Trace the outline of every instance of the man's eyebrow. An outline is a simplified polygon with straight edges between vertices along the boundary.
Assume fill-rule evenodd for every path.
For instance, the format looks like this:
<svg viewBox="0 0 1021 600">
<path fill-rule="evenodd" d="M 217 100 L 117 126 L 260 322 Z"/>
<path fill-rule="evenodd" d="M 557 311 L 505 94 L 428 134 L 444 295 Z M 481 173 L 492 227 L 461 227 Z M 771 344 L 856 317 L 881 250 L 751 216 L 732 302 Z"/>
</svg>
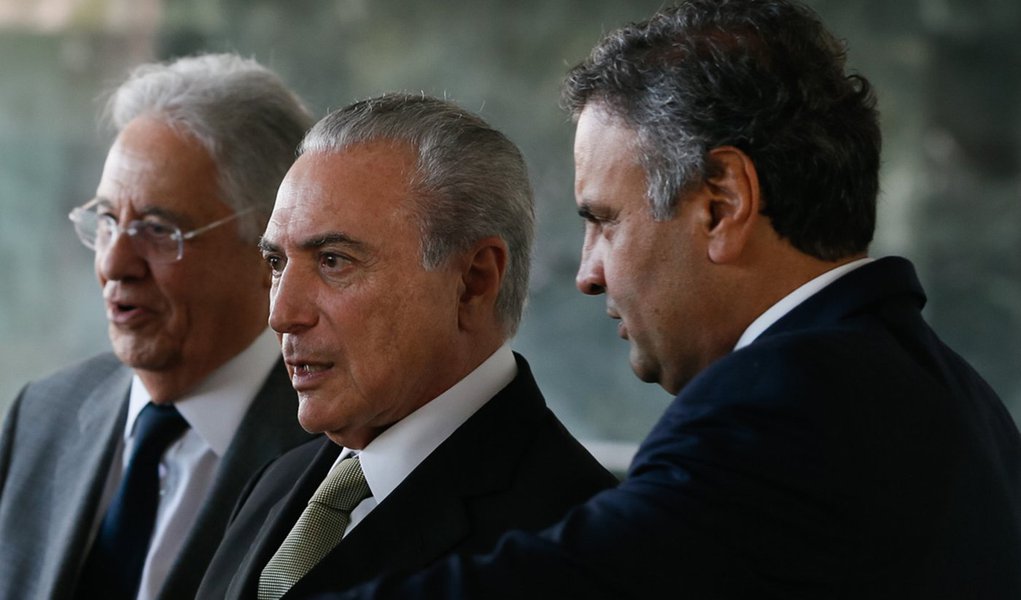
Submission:
<svg viewBox="0 0 1021 600">
<path fill-rule="evenodd" d="M 325 246 L 335 246 L 333 245 L 346 246 L 355 249 L 363 248 L 366 245 L 362 242 L 353 238 L 346 234 L 339 232 L 331 232 L 309 238 L 299 244 L 300 248 L 308 250 L 321 248 Z"/>
<path fill-rule="evenodd" d="M 276 253 L 279 251 L 279 247 L 274 243 L 268 240 L 264 237 L 260 237 L 258 244 L 258 248 L 261 253 L 265 254 L 272 253 Z"/>
<path fill-rule="evenodd" d="M 307 238 L 298 244 L 298 247 L 303 250 L 313 250 L 328 246 L 345 246 L 354 249 L 362 249 L 366 246 L 365 243 L 355 239 L 346 234 L 339 232 L 331 232 Z M 280 251 L 280 247 L 273 241 L 262 237 L 258 244 L 260 250 L 264 253 L 276 253 Z"/>
<path fill-rule="evenodd" d="M 600 220 L 604 218 L 598 215 L 598 208 L 594 208 L 590 202 L 583 201 L 579 207 L 577 213 L 582 218 L 589 221 L 595 221 Z"/>
<path fill-rule="evenodd" d="M 142 218 L 151 217 L 157 217 L 170 222 L 176 225 L 184 225 L 190 223 L 190 219 L 178 212 L 157 206 L 143 206 L 139 212 Z M 114 205 L 113 201 L 106 197 L 102 196 L 95 196 L 97 207 L 107 210 L 114 210 Z"/>
</svg>

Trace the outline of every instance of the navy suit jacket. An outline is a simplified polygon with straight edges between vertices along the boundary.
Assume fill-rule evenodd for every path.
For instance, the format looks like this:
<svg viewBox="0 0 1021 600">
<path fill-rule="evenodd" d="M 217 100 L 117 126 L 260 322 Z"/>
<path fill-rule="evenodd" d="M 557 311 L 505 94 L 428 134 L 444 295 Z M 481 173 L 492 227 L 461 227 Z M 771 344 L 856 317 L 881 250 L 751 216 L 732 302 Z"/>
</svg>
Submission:
<svg viewBox="0 0 1021 600">
<path fill-rule="evenodd" d="M 763 333 L 754 343 L 717 361 L 683 389 L 642 444 L 624 483 L 572 510 L 561 522 L 538 534 L 510 533 L 486 556 L 450 558 L 411 578 L 391 577 L 333 598 L 762 598 L 1021 599 L 1021 443 L 1017 429 L 998 397 L 975 371 L 937 338 L 921 317 L 924 295 L 909 261 L 887 257 L 850 272 L 803 303 Z"/>
<path fill-rule="evenodd" d="M 420 568 L 449 553 L 487 552 L 502 532 L 517 528 L 538 530 L 555 522 L 571 507 L 616 484 L 618 480 L 601 466 L 549 411 L 524 359 L 517 355 L 518 376 L 457 429 L 343 539 L 340 544 L 291 589 L 284 598 L 347 587 L 392 570 Z M 225 537 L 204 578 L 197 598 L 256 598 L 260 573 L 283 541 L 342 449 L 324 437 L 295 449 L 268 466 L 243 497 Z"/>
<path fill-rule="evenodd" d="M 0 438 L 0 599 L 45 598 L 53 600 L 72 597 L 116 448 L 123 433 L 133 372 L 108 353 L 88 359 L 25 387 L 7 413 Z M 192 597 L 224 532 L 233 506 L 249 478 L 271 459 L 311 437 L 297 423 L 295 416 L 297 400 L 282 361 L 278 361 L 252 402 L 219 465 L 203 505 L 160 592 L 159 598 L 175 599 Z"/>
</svg>

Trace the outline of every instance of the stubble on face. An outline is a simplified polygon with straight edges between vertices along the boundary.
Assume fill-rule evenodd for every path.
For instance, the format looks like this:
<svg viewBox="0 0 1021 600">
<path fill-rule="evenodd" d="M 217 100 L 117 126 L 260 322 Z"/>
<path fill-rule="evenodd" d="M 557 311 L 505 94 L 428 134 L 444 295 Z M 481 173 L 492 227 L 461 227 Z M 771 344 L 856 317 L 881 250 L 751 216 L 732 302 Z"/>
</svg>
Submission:
<svg viewBox="0 0 1021 600">
<path fill-rule="evenodd" d="M 647 193 L 647 177 L 637 158 L 638 139 L 635 131 L 598 104 L 587 106 L 579 116 L 575 142 L 576 194 L 580 214 L 586 218 L 586 239 L 577 284 L 584 293 L 607 295 L 607 314 L 620 320 L 619 334 L 630 343 L 630 363 L 635 374 L 643 381 L 659 383 L 667 392 L 676 393 L 717 355 L 708 345 L 714 312 L 712 288 L 698 203 L 682 199 L 673 218 L 660 221 L 653 219 Z"/>
</svg>

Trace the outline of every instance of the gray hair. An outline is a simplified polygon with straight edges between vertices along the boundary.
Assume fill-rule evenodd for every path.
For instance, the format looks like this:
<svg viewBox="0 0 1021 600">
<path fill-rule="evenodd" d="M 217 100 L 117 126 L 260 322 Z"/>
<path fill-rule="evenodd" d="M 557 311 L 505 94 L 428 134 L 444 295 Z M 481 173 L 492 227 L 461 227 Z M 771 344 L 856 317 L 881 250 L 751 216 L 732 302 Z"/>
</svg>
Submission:
<svg viewBox="0 0 1021 600">
<path fill-rule="evenodd" d="M 564 106 L 576 116 L 591 102 L 636 131 L 640 159 L 648 177 L 648 195 L 653 216 L 661 221 L 672 217 L 679 198 L 714 172 L 708 151 L 719 146 L 735 146 L 747 154 L 756 166 L 764 202 L 762 213 L 769 217 L 774 230 L 802 252 L 829 261 L 867 250 L 875 226 L 881 141 L 875 97 L 866 78 L 845 72 L 845 46 L 828 31 L 814 12 L 794 0 L 685 0 L 675 7 L 664 9 L 645 22 L 627 25 L 604 36 L 586 60 L 569 72 L 563 91 Z"/>
<path fill-rule="evenodd" d="M 137 117 L 152 117 L 193 135 L 211 155 L 217 166 L 220 192 L 223 200 L 237 212 L 252 210 L 239 223 L 239 233 L 244 238 L 258 239 L 272 210 L 278 186 L 295 158 L 297 145 L 312 122 L 311 116 L 299 98 L 285 86 L 278 76 L 255 61 L 232 54 L 207 54 L 182 58 L 168 63 L 151 63 L 136 67 L 129 76 L 110 96 L 105 115 L 118 132 Z"/>
<path fill-rule="evenodd" d="M 299 153 L 335 153 L 357 144 L 382 140 L 411 145 L 417 153 L 416 171 L 410 183 L 416 198 L 416 210 L 421 231 L 422 265 L 429 270 L 443 264 L 456 253 L 465 251 L 482 238 L 496 235 L 508 245 L 508 263 L 496 303 L 496 311 L 508 338 L 514 334 L 520 321 L 527 295 L 534 222 L 533 196 L 524 160 L 516 145 L 482 119 L 451 102 L 422 95 L 388 94 L 375 98 L 361 101 L 329 114 L 310 130 L 301 144 Z"/>
</svg>

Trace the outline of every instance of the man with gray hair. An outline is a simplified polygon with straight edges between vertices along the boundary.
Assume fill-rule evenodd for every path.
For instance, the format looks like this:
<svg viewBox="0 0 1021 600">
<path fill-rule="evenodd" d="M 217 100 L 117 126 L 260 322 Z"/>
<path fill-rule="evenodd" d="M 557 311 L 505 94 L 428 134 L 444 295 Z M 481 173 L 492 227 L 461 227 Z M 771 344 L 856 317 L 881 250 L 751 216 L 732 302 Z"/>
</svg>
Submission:
<svg viewBox="0 0 1021 600">
<path fill-rule="evenodd" d="M 283 354 L 299 398 L 299 420 L 308 431 L 325 432 L 328 439 L 310 442 L 282 456 L 262 473 L 244 498 L 202 584 L 198 598 L 278 598 L 347 586 L 391 570 L 426 566 L 444 553 L 485 551 L 502 531 L 512 528 L 536 529 L 551 523 L 571 505 L 616 482 L 550 413 L 524 359 L 508 346 L 520 320 L 527 291 L 533 224 L 533 201 L 523 158 L 513 143 L 476 116 L 451 103 L 428 97 L 394 94 L 355 103 L 324 118 L 306 135 L 299 157 L 283 181 L 261 247 L 273 274 L 270 323 L 281 337 Z"/>
<path fill-rule="evenodd" d="M 246 480 L 263 464 L 310 437 L 292 418 L 296 403 L 274 334 L 267 328 L 269 275 L 256 244 L 271 211 L 275 189 L 294 160 L 295 148 L 312 120 L 300 101 L 269 69 L 235 55 L 205 55 L 138 67 L 112 95 L 107 112 L 118 134 L 108 154 L 95 197 L 69 215 L 82 242 L 95 253 L 95 271 L 102 289 L 113 353 L 94 357 L 25 387 L 6 414 L 0 445 L 0 589 L 1 598 L 192 598 Z"/>
<path fill-rule="evenodd" d="M 605 298 L 607 313 L 630 348 L 630 366 L 640 379 L 658 384 L 676 397 L 640 446 L 624 482 L 571 510 L 555 525 L 539 533 L 510 532 L 486 555 L 445 559 L 421 573 L 376 582 L 316 599 L 650 598 L 733 599 L 1021 599 L 1021 436 L 1000 399 L 976 371 L 942 341 L 923 319 L 924 292 L 909 261 L 899 257 L 870 258 L 867 251 L 875 227 L 881 139 L 875 98 L 866 79 L 846 72 L 844 48 L 809 8 L 792 0 L 686 0 L 647 19 L 610 32 L 568 76 L 564 96 L 575 123 L 575 199 L 586 230 L 576 282 L 581 293 Z"/>
</svg>

